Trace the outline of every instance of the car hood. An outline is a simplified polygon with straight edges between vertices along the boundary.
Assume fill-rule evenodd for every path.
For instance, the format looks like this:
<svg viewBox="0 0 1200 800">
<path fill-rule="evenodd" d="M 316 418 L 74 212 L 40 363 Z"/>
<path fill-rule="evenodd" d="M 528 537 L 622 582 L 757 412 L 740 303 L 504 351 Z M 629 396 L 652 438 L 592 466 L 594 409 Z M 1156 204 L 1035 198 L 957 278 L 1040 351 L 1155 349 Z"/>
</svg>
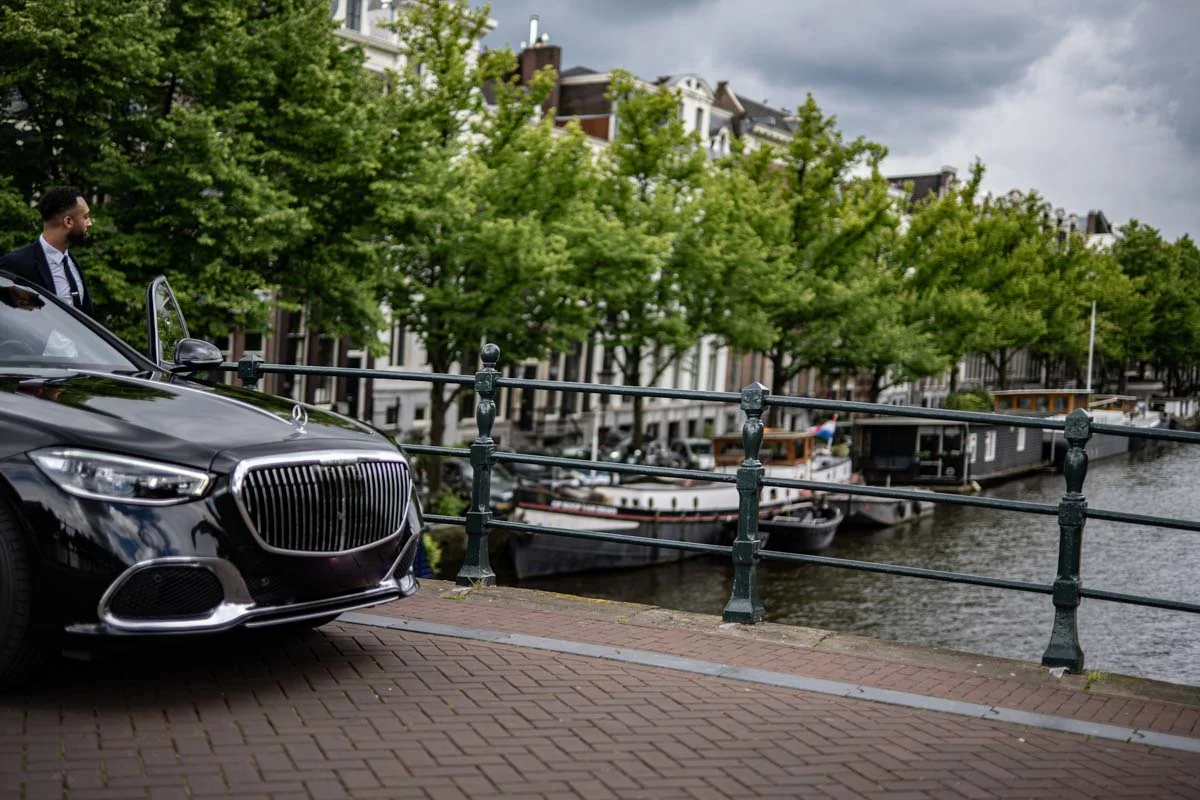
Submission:
<svg viewBox="0 0 1200 800">
<path fill-rule="evenodd" d="M 27 374 L 0 374 L 0 431 L 10 427 L 30 447 L 61 445 L 93 448 L 221 472 L 231 462 L 250 455 L 334 448 L 358 449 L 377 448 L 396 449 L 385 436 L 354 420 L 302 404 L 302 426 L 292 418 L 297 404 L 292 400 L 221 384 L 209 385 L 177 377 L 160 376 L 148 379 L 102 373 L 42 372 Z"/>
</svg>

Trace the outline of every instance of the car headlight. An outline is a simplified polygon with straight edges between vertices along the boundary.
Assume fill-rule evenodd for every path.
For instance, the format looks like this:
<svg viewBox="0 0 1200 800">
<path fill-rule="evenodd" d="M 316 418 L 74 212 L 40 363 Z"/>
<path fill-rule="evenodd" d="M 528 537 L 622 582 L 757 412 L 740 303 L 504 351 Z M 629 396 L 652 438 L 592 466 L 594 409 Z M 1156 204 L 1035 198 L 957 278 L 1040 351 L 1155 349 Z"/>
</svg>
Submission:
<svg viewBox="0 0 1200 800">
<path fill-rule="evenodd" d="M 202 496 L 210 486 L 211 478 L 207 473 L 166 464 L 99 452 L 60 448 L 38 450 L 30 454 L 33 461 L 58 487 L 75 496 L 93 499 L 148 505 L 165 505 L 188 501 Z"/>
</svg>

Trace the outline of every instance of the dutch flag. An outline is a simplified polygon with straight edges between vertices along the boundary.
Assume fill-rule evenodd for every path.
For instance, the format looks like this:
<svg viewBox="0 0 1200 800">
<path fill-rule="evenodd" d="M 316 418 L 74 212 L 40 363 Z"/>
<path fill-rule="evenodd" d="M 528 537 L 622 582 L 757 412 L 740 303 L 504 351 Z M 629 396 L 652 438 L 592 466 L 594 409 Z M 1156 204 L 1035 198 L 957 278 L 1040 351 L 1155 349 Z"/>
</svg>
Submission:
<svg viewBox="0 0 1200 800">
<path fill-rule="evenodd" d="M 818 426 L 815 426 L 809 429 L 809 433 L 811 433 L 818 438 L 824 439 L 830 441 L 834 438 L 836 427 L 837 418 L 835 414 L 833 418 Z"/>
</svg>

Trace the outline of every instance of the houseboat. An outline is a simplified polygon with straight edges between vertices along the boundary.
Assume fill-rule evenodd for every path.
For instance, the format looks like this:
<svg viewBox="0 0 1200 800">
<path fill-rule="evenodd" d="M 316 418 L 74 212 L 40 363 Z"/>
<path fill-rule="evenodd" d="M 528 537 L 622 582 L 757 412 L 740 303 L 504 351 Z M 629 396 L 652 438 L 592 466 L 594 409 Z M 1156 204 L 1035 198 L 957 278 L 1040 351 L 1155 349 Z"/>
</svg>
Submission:
<svg viewBox="0 0 1200 800">
<path fill-rule="evenodd" d="M 923 486 L 946 491 L 961 491 L 1044 469 L 1048 462 L 1043 453 L 1043 431 L 1000 424 L 984 424 L 882 416 L 855 419 L 853 429 L 854 456 L 859 471 L 867 485 L 902 486 Z"/>
<path fill-rule="evenodd" d="M 638 476 L 612 485 L 566 486 L 519 486 L 512 521 L 538 526 L 625 534 L 667 541 L 718 544 L 732 539 L 739 513 L 739 495 L 733 483 Z M 697 553 L 638 544 L 547 534 L 516 534 L 510 539 L 513 564 L 518 578 L 596 570 L 646 566 L 680 560 Z M 808 432 L 767 432 L 762 446 L 765 475 L 833 483 L 849 481 L 852 474 L 850 457 L 837 457 L 815 444 L 819 439 Z M 713 438 L 715 471 L 734 472 L 743 459 L 741 435 Z M 764 518 L 774 517 L 785 506 L 811 497 L 811 493 L 763 486 L 760 497 L 760 515 Z"/>
<path fill-rule="evenodd" d="M 1078 389 L 1023 389 L 998 391 L 993 393 L 994 410 L 1001 413 L 1039 417 L 1062 421 L 1072 412 L 1081 408 L 1089 413 L 1094 423 L 1135 428 L 1153 428 L 1164 424 L 1163 415 L 1147 411 L 1146 404 L 1134 395 L 1101 395 Z M 1129 437 L 1094 432 L 1085 448 L 1090 460 L 1094 461 L 1129 452 L 1133 440 Z M 1043 457 L 1058 470 L 1062 466 L 1068 446 L 1062 431 L 1046 431 L 1043 443 Z"/>
<path fill-rule="evenodd" d="M 768 430 L 764 432 L 759 458 L 764 468 L 764 477 L 789 479 L 828 483 L 851 483 L 854 477 L 851 458 L 847 456 L 834 456 L 829 446 L 833 431 L 830 422 L 819 428 L 801 432 L 777 431 Z M 742 435 L 732 434 L 712 437 L 716 472 L 736 473 L 745 457 Z M 809 490 L 763 487 L 761 501 L 764 508 L 810 500 L 814 494 Z"/>
</svg>

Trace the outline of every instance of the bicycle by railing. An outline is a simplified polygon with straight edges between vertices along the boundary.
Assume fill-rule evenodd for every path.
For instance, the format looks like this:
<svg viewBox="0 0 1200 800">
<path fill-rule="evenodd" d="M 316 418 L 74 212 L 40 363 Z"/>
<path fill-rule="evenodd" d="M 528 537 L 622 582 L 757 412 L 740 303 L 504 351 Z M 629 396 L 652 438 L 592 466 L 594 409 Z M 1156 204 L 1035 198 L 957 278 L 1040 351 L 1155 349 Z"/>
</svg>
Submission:
<svg viewBox="0 0 1200 800">
<path fill-rule="evenodd" d="M 1200 604 L 1084 588 L 1080 575 L 1084 525 L 1087 518 L 1195 532 L 1200 531 L 1200 522 L 1090 508 L 1083 491 L 1088 465 L 1087 443 L 1097 433 L 1133 438 L 1200 444 L 1200 432 L 1097 424 L 1080 408 L 1063 420 L 1000 414 L 771 395 L 765 386 L 755 382 L 738 393 L 652 388 L 502 377 L 496 368 L 501 350 L 489 343 L 481 351 L 482 367 L 472 376 L 366 369 L 268 364 L 255 354 L 221 366 L 222 371 L 236 371 L 245 386 L 256 389 L 263 374 L 283 374 L 412 381 L 474 386 L 478 436 L 468 449 L 421 445 L 403 445 L 410 452 L 439 456 L 469 457 L 473 472 L 469 506 L 463 517 L 426 515 L 428 521 L 464 525 L 468 537 L 464 561 L 455 579 L 459 585 L 494 584 L 497 580 L 488 558 L 488 531 L 493 529 L 729 556 L 735 568 L 731 596 L 722 613 L 725 621 L 756 625 L 766 611 L 759 597 L 757 567 L 762 560 L 807 564 L 1050 595 L 1054 609 L 1053 627 L 1041 664 L 1078 673 L 1084 669 L 1084 653 L 1078 637 L 1077 610 L 1083 597 L 1198 614 Z M 1063 466 L 1065 491 L 1057 505 L 872 486 L 765 477 L 760 452 L 764 434 L 763 414 L 771 407 L 872 414 L 1063 431 L 1068 447 Z M 766 487 L 929 502 L 1057 517 L 1059 529 L 1057 573 L 1052 585 L 905 566 L 763 550 L 758 534 L 760 493 Z M 501 387 L 689 400 L 738 405 L 745 416 L 742 432 L 744 458 L 734 474 L 505 452 L 498 452 L 492 434 Z M 735 484 L 739 498 L 736 536 L 731 546 L 671 540 L 601 531 L 568 529 L 491 519 L 491 470 L 494 463 L 520 463 L 631 475 L 666 477 Z"/>
</svg>

